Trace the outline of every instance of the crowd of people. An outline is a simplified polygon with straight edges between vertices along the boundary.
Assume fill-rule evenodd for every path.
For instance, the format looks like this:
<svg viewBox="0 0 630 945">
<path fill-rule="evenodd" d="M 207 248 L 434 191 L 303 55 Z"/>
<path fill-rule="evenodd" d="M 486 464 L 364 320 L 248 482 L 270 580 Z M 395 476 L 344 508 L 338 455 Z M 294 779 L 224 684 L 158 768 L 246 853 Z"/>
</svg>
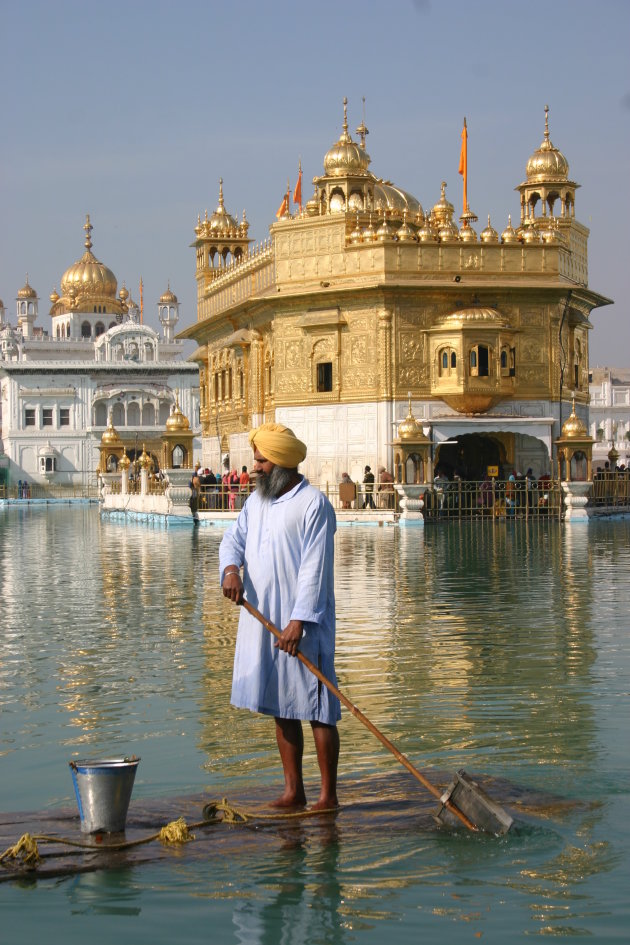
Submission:
<svg viewBox="0 0 630 945">
<path fill-rule="evenodd" d="M 215 473 L 209 468 L 202 468 L 200 463 L 196 463 L 194 472 L 190 485 L 192 493 L 191 500 L 197 500 L 197 510 L 223 510 L 236 511 L 240 509 L 252 489 L 252 481 L 246 465 L 242 465 L 240 474 L 236 468 L 225 468 L 223 474 Z"/>
</svg>

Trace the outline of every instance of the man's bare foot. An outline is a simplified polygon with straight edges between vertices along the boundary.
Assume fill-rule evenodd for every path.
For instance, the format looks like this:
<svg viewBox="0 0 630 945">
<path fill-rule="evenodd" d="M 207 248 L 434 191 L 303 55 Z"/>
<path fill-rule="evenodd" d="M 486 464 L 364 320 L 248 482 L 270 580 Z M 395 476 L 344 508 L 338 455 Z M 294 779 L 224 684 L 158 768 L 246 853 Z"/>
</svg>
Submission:
<svg viewBox="0 0 630 945">
<path fill-rule="evenodd" d="M 315 811 L 323 811 L 336 810 L 340 807 L 337 797 L 335 796 L 331 798 L 320 798 L 316 803 L 311 806 L 310 810 Z"/>
<path fill-rule="evenodd" d="M 271 803 L 271 807 L 283 809 L 302 808 L 306 806 L 306 797 L 304 793 L 305 792 L 291 793 L 284 792 L 281 796 Z"/>
</svg>

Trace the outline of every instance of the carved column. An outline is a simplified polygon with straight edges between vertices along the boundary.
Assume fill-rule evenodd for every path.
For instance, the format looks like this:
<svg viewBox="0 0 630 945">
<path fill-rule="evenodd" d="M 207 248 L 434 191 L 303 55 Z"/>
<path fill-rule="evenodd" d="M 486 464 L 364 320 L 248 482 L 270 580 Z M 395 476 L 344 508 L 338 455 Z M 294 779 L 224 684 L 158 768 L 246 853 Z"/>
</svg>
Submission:
<svg viewBox="0 0 630 945">
<path fill-rule="evenodd" d="M 262 382 L 262 352 L 263 348 L 261 335 L 257 332 L 252 332 L 251 351 L 250 372 L 251 384 L 250 388 L 251 396 L 251 402 L 250 407 L 253 421 L 254 416 L 258 418 L 264 413 Z"/>
<path fill-rule="evenodd" d="M 379 313 L 378 320 L 378 356 L 379 392 L 380 397 L 386 399 L 392 399 L 392 312 L 388 310 L 384 310 Z"/>
</svg>

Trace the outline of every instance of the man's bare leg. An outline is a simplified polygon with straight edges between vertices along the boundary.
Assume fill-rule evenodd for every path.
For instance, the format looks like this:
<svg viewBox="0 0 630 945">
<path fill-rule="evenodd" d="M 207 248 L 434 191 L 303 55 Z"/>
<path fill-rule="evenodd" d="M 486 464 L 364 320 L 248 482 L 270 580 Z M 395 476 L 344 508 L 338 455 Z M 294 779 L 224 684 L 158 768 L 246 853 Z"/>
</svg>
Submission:
<svg viewBox="0 0 630 945">
<path fill-rule="evenodd" d="M 318 722 L 311 722 L 321 777 L 321 786 L 319 799 L 311 808 L 314 810 L 334 808 L 338 806 L 336 786 L 337 782 L 337 773 L 340 743 L 337 727 Z"/>
<path fill-rule="evenodd" d="M 275 807 L 293 807 L 304 806 L 306 802 L 302 773 L 302 762 L 304 743 L 303 732 L 301 722 L 297 720 L 276 718 L 276 737 L 283 768 L 285 784 L 284 793 L 271 805 Z"/>
</svg>

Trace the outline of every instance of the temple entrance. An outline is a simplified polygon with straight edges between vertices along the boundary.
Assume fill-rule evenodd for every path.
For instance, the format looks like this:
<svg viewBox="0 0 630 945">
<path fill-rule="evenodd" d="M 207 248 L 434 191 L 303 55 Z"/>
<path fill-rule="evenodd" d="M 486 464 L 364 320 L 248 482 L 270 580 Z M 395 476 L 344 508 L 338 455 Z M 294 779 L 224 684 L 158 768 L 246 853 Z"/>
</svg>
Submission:
<svg viewBox="0 0 630 945">
<path fill-rule="evenodd" d="M 438 446 L 434 464 L 435 474 L 439 472 L 451 479 L 457 474 L 462 480 L 475 481 L 483 480 L 488 466 L 499 466 L 499 476 L 506 463 L 506 457 L 505 446 L 499 439 L 487 434 L 464 434 L 445 442 Z"/>
</svg>

